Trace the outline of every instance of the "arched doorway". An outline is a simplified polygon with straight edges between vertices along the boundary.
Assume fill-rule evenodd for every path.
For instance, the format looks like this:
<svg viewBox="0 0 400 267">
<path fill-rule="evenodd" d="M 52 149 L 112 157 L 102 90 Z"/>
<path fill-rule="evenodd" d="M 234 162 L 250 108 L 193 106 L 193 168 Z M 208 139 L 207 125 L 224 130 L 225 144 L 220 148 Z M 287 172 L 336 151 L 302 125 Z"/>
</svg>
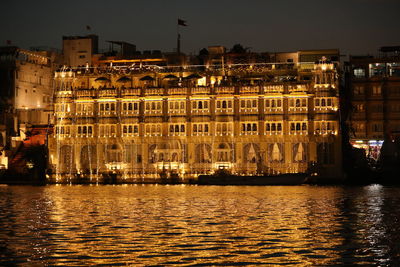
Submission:
<svg viewBox="0 0 400 267">
<path fill-rule="evenodd" d="M 257 163 L 257 162 L 259 159 L 259 145 L 254 143 L 249 143 L 245 145 L 243 149 L 243 161 L 246 163 Z"/>
</svg>

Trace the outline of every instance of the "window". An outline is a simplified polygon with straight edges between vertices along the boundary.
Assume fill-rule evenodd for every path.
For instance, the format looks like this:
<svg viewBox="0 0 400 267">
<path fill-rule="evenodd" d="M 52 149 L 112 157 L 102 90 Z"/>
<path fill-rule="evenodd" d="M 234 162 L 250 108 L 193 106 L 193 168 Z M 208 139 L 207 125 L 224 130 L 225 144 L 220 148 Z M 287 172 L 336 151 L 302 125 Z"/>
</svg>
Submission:
<svg viewBox="0 0 400 267">
<path fill-rule="evenodd" d="M 365 124 L 363 123 L 356 123 L 354 126 L 354 131 L 357 132 L 364 132 L 365 130 Z"/>
<path fill-rule="evenodd" d="M 102 137 L 116 137 L 116 125 L 115 125 L 104 124 L 99 126 L 99 136 Z"/>
<path fill-rule="evenodd" d="M 122 136 L 128 137 L 133 136 L 139 136 L 139 125 L 137 124 L 126 124 L 122 125 Z"/>
<path fill-rule="evenodd" d="M 93 126 L 91 125 L 78 125 L 77 128 L 77 137 L 93 137 Z M 63 128 L 62 131 L 64 132 Z M 68 131 L 69 133 L 69 128 Z"/>
<path fill-rule="evenodd" d="M 240 102 L 240 108 L 241 112 L 247 113 L 245 112 L 257 112 L 258 110 L 258 100 L 256 99 L 241 99 Z"/>
<path fill-rule="evenodd" d="M 336 110 L 337 108 L 335 105 L 335 98 L 331 97 L 316 97 L 314 100 L 314 109 L 317 110 Z"/>
<path fill-rule="evenodd" d="M 303 122 L 296 121 L 298 122 L 290 122 L 289 125 L 289 134 L 298 135 L 306 135 L 308 134 L 307 129 L 308 129 L 307 124 L 307 122 L 301 121 Z"/>
<path fill-rule="evenodd" d="M 145 104 L 145 113 L 150 114 L 161 114 L 162 112 L 162 101 L 146 101 Z"/>
<path fill-rule="evenodd" d="M 264 106 L 265 104 L 265 111 L 273 111 L 271 112 L 278 111 L 282 111 L 282 102 L 283 102 L 281 98 L 274 98 L 270 99 L 265 99 Z"/>
<path fill-rule="evenodd" d="M 381 95 L 381 86 L 379 85 L 374 85 L 372 88 L 372 94 L 375 96 L 377 96 Z"/>
<path fill-rule="evenodd" d="M 160 136 L 162 135 L 161 128 L 161 124 L 146 124 L 145 127 L 145 136 Z"/>
<path fill-rule="evenodd" d="M 125 114 L 138 114 L 139 112 L 139 102 L 137 101 L 133 102 L 123 102 L 122 105 L 122 113 Z"/>
<path fill-rule="evenodd" d="M 354 76 L 357 78 L 365 78 L 365 74 L 366 74 L 364 69 L 361 68 L 357 68 L 353 70 Z"/>
<path fill-rule="evenodd" d="M 56 130 L 55 134 L 57 135 L 55 136 L 62 137 L 70 137 L 71 131 L 71 126 L 67 125 L 64 125 L 60 126 L 56 126 L 55 130 Z M 79 130 L 79 127 L 78 128 Z"/>
<path fill-rule="evenodd" d="M 282 127 L 283 123 L 281 122 L 266 122 L 265 127 L 265 134 L 268 135 L 281 135 L 283 133 L 283 129 Z"/>
<path fill-rule="evenodd" d="M 176 123 L 174 124 L 170 124 L 169 127 L 169 135 L 172 136 L 182 136 L 186 135 L 186 128 L 184 123 Z"/>
<path fill-rule="evenodd" d="M 375 63 L 373 64 L 369 64 L 369 75 L 370 77 L 377 76 L 384 76 L 386 73 L 386 68 L 385 63 Z"/>
<path fill-rule="evenodd" d="M 246 123 L 241 123 L 241 135 L 258 135 L 258 123 L 256 122 L 244 122 Z"/>
<path fill-rule="evenodd" d="M 209 123 L 193 123 L 192 126 L 192 135 L 195 136 L 200 136 L 209 135 Z"/>
<path fill-rule="evenodd" d="M 317 121 L 315 122 L 314 123 L 314 134 L 319 135 L 323 135 L 332 134 L 336 135 L 337 133 L 336 121 Z"/>
<path fill-rule="evenodd" d="M 216 125 L 216 135 L 221 136 L 232 136 L 233 134 L 233 122 L 217 122 Z"/>
<path fill-rule="evenodd" d="M 363 85 L 355 85 L 353 89 L 354 95 L 364 95 L 365 91 L 365 89 Z"/>
<path fill-rule="evenodd" d="M 110 102 L 112 103 L 100 103 L 99 106 L 100 114 L 115 114 L 116 112 L 116 103 L 114 102 Z"/>
<path fill-rule="evenodd" d="M 222 100 L 216 100 L 216 111 L 219 113 L 229 113 L 233 112 L 233 99 L 225 100 L 226 99 Z"/>
<path fill-rule="evenodd" d="M 192 112 L 195 113 L 205 113 L 209 112 L 209 100 L 193 100 L 192 103 Z"/>
<path fill-rule="evenodd" d="M 389 72 L 389 76 L 393 76 L 400 77 L 400 62 L 395 62 L 397 63 L 390 63 L 386 64 L 388 65 Z"/>
<path fill-rule="evenodd" d="M 289 101 L 289 111 L 307 111 L 307 98 L 290 98 Z"/>
<path fill-rule="evenodd" d="M 355 112 L 364 112 L 365 108 L 364 109 L 364 104 L 356 104 L 355 107 Z"/>
<path fill-rule="evenodd" d="M 185 114 L 186 112 L 186 102 L 185 100 L 175 101 L 170 100 L 168 104 L 169 109 L 168 110 L 169 113 L 174 114 Z"/>
</svg>

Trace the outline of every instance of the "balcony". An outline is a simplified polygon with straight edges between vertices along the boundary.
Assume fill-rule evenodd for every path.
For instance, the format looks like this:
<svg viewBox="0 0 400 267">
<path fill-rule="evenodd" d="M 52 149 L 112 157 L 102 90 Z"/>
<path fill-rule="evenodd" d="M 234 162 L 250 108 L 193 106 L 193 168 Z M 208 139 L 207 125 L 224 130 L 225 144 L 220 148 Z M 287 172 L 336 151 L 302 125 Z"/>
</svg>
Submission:
<svg viewBox="0 0 400 267">
<path fill-rule="evenodd" d="M 304 84 L 298 84 L 296 85 L 288 85 L 288 92 L 291 93 L 307 93 L 308 91 L 308 89 L 306 85 Z"/>
<path fill-rule="evenodd" d="M 260 87 L 258 86 L 243 86 L 241 87 L 240 88 L 240 94 L 258 94 L 260 91 Z"/>
<path fill-rule="evenodd" d="M 83 90 L 81 89 L 76 91 L 76 95 L 78 98 L 81 97 L 92 97 L 90 98 L 96 97 L 96 91 L 94 90 Z"/>
<path fill-rule="evenodd" d="M 98 96 L 101 97 L 117 97 L 118 93 L 117 95 L 117 90 L 115 89 L 99 89 L 98 92 Z"/>
<path fill-rule="evenodd" d="M 124 96 L 140 96 L 141 94 L 141 89 L 137 88 L 128 88 L 124 89 L 121 89 L 121 95 Z"/>
<path fill-rule="evenodd" d="M 228 86 L 230 87 L 215 87 L 215 94 L 234 94 L 235 88 L 232 86 Z"/>
<path fill-rule="evenodd" d="M 284 86 L 282 85 L 267 85 L 263 87 L 263 89 L 265 94 L 270 94 L 270 93 L 274 94 L 279 93 L 283 93 L 284 91 Z"/>
<path fill-rule="evenodd" d="M 194 87 L 190 89 L 192 90 L 191 91 L 194 96 L 196 94 L 201 95 L 205 95 L 210 94 L 211 90 L 210 91 L 210 87 Z"/>
<path fill-rule="evenodd" d="M 164 89 L 162 88 L 146 88 L 144 89 L 145 91 L 145 96 L 160 96 L 164 94 Z"/>
<path fill-rule="evenodd" d="M 185 88 L 168 88 L 167 91 L 169 95 L 186 95 L 188 91 L 188 88 L 184 87 Z"/>
</svg>

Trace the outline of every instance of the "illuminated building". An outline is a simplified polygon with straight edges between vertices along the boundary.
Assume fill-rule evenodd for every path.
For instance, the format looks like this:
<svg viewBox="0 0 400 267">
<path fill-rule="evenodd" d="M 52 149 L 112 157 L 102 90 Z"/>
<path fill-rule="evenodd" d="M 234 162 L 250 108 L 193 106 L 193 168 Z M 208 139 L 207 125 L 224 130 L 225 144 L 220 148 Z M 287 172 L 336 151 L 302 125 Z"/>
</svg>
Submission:
<svg viewBox="0 0 400 267">
<path fill-rule="evenodd" d="M 370 56 L 351 56 L 349 63 L 349 84 L 351 104 L 352 108 L 349 119 L 349 123 L 351 127 L 350 136 L 350 140 L 353 146 L 365 149 L 368 156 L 372 159 L 377 160 L 379 156 L 381 146 L 386 137 L 387 140 L 393 139 L 400 134 L 400 47 L 382 47 L 380 50 L 380 55 L 376 57 Z"/>
<path fill-rule="evenodd" d="M 317 162 L 321 173 L 335 178 L 341 176 L 341 155 L 338 113 L 338 62 L 331 61 L 322 56 L 325 51 L 314 51 L 313 55 L 318 55 L 319 62 L 305 62 L 300 60 L 296 62 L 168 66 L 154 66 L 154 60 L 140 60 L 141 64 L 132 65 L 133 60 L 104 60 L 100 66 L 75 69 L 63 68 L 55 73 L 54 135 L 49 139 L 50 161 L 55 179 L 60 182 L 67 181 L 76 174 L 88 177 L 94 182 L 101 180 L 105 173 L 115 173 L 124 181 L 154 181 L 162 173 L 177 173 L 184 180 L 222 168 L 241 174 L 305 172 L 311 162 Z"/>
</svg>

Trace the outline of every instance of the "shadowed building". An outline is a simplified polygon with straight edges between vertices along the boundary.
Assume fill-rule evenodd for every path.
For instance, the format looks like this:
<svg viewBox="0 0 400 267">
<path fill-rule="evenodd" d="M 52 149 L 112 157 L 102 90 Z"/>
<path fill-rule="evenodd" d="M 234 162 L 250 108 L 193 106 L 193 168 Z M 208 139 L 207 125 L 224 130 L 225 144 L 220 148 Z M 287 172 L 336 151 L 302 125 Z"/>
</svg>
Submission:
<svg viewBox="0 0 400 267">
<path fill-rule="evenodd" d="M 0 117 L 1 138 L 0 147 L 2 148 L 0 168 L 7 167 L 7 161 L 5 158 L 10 154 L 14 154 L 12 151 L 17 149 L 33 126 L 48 127 L 50 116 L 53 112 L 52 110 L 53 88 L 54 64 L 58 59 L 58 55 L 56 52 L 44 51 L 34 51 L 22 49 L 12 46 L 6 47 L 0 47 L 0 107 L 1 119 Z M 41 136 L 44 142 L 45 135 Z"/>
<path fill-rule="evenodd" d="M 350 141 L 354 146 L 365 149 L 368 156 L 374 160 L 378 159 L 382 144 L 385 139 L 389 140 L 393 139 L 400 134 L 400 46 L 394 47 L 382 47 L 378 56 L 351 56 L 349 63 L 349 85 L 351 101 L 351 110 L 349 119 L 349 123 L 351 127 L 350 136 Z"/>
</svg>

